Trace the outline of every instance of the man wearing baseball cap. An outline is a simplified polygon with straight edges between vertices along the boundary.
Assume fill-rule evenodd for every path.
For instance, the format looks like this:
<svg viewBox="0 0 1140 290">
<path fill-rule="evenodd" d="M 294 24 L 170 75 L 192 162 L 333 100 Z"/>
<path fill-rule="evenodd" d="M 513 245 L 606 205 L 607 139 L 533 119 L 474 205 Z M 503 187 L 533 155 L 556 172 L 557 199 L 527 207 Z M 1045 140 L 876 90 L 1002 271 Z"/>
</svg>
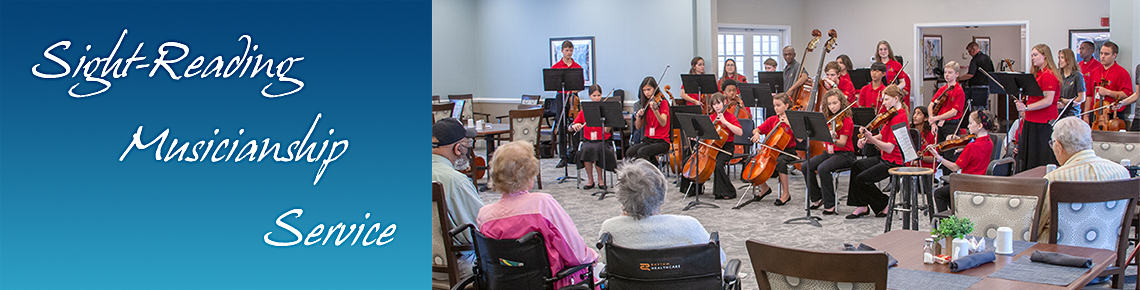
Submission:
<svg viewBox="0 0 1140 290">
<path fill-rule="evenodd" d="M 472 138 L 476 136 L 476 130 L 472 128 L 466 128 L 457 120 L 453 118 L 439 120 L 433 125 L 432 148 L 432 181 L 440 182 L 443 186 L 451 222 L 453 227 L 469 223 L 474 225 L 479 211 L 484 205 L 472 181 L 465 174 L 458 172 L 456 168 L 466 168 L 470 165 L 468 155 L 474 146 L 474 142 Z M 461 280 L 472 275 L 472 267 L 475 260 L 473 251 L 461 251 L 456 253 L 458 258 Z M 456 236 L 456 242 L 468 244 L 472 242 L 469 232 L 466 231 Z M 433 273 L 433 279 L 447 281 L 448 277 L 443 273 Z"/>
</svg>

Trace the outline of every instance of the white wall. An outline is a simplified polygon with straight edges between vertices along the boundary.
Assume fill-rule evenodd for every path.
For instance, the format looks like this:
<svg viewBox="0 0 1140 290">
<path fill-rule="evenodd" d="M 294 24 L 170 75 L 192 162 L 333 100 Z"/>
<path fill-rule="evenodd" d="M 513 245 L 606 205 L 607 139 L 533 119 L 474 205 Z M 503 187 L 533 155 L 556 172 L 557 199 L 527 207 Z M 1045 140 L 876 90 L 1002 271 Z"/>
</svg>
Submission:
<svg viewBox="0 0 1140 290">
<path fill-rule="evenodd" d="M 1111 0 L 1110 3 L 1111 10 L 1110 15 L 1110 26 L 1111 40 L 1119 46 L 1120 50 L 1117 57 L 1117 62 L 1128 70 L 1135 77 L 1136 60 L 1140 60 L 1140 21 L 1134 18 L 1140 13 L 1140 4 L 1135 0 Z"/>
<path fill-rule="evenodd" d="M 440 95 L 444 98 L 449 94 L 465 94 L 474 92 L 478 89 L 479 79 L 470 76 L 478 66 L 480 39 L 476 32 L 476 2 L 472 0 L 432 0 L 432 95 Z"/>
<path fill-rule="evenodd" d="M 790 43 L 796 50 L 798 60 L 803 54 L 804 48 L 811 37 L 810 33 L 812 29 L 806 29 L 803 24 L 804 6 L 803 1 L 773 0 L 713 0 L 716 4 L 717 22 L 723 24 L 769 25 L 780 26 L 790 26 Z M 713 51 L 717 49 L 714 40 Z M 750 80 L 756 76 L 750 76 Z"/>
<path fill-rule="evenodd" d="M 955 60 L 960 66 L 959 72 L 963 73 L 968 69 L 971 58 L 966 52 L 965 46 L 972 41 L 974 36 L 991 38 L 991 48 L 990 55 L 995 69 L 1000 70 L 1000 61 L 1007 58 L 1015 60 L 1014 71 L 1026 71 L 1023 60 L 1026 52 L 1023 48 L 1021 41 L 1021 26 L 993 26 L 973 28 L 958 26 L 954 27 L 947 27 L 925 28 L 920 31 L 922 35 L 942 35 L 944 63 Z M 923 95 L 929 98 L 934 91 L 935 80 L 923 81 Z M 912 61 L 912 65 L 921 70 L 921 62 Z M 914 77 L 916 83 L 920 80 L 921 74 Z M 1058 50 L 1064 47 L 1053 48 L 1051 45 L 1051 49 Z"/>
<path fill-rule="evenodd" d="M 458 86 L 439 84 L 443 82 L 464 79 L 477 99 L 489 101 L 517 102 L 521 94 L 542 94 L 551 97 L 553 93 L 543 92 L 541 70 L 550 67 L 548 39 L 559 37 L 594 36 L 597 81 L 607 92 L 615 87 L 634 92 L 645 76 L 659 77 L 667 65 L 672 65 L 663 83 L 672 85 L 674 92 L 680 92 L 679 74 L 688 72 L 690 59 L 695 55 L 694 37 L 712 38 L 706 33 L 695 33 L 694 11 L 700 3 L 689 0 L 662 0 L 612 1 L 598 0 L 564 1 L 490 0 L 480 1 L 452 0 L 434 0 L 432 12 L 472 11 L 473 17 L 460 17 L 457 21 L 473 18 L 474 22 L 455 23 L 433 14 L 433 63 L 439 69 L 433 70 L 433 94 L 445 94 Z M 467 26 L 458 29 L 476 38 L 476 65 L 470 69 L 453 67 L 448 60 L 437 58 L 436 54 L 461 53 L 470 48 L 449 40 L 435 38 L 445 36 L 435 32 L 436 22 L 442 27 Z M 706 1 L 704 11 L 710 9 Z"/>
</svg>

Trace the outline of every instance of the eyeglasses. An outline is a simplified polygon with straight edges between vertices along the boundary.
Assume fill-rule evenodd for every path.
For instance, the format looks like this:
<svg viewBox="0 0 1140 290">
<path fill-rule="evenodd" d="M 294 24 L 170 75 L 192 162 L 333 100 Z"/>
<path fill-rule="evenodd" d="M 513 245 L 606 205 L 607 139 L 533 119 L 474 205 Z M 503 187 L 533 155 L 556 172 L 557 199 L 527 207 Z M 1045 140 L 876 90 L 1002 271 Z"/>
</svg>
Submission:
<svg viewBox="0 0 1140 290">
<path fill-rule="evenodd" d="M 1049 147 L 1053 148 L 1055 144 L 1055 140 L 1051 139 L 1047 141 L 1049 142 L 1048 143 Z"/>
</svg>

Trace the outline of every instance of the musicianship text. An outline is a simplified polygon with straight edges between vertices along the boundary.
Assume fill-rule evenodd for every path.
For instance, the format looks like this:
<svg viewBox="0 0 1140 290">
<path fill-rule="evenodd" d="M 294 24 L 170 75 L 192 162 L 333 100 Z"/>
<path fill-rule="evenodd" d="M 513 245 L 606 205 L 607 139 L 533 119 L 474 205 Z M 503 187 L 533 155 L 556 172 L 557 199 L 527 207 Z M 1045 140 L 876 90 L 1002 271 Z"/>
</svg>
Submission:
<svg viewBox="0 0 1140 290">
<path fill-rule="evenodd" d="M 143 126 L 139 126 L 130 143 L 118 160 L 122 162 L 133 149 L 144 150 L 154 146 L 156 161 L 168 162 L 172 160 L 183 162 L 202 162 L 208 159 L 213 163 L 222 162 L 260 162 L 266 157 L 272 155 L 272 160 L 276 162 L 294 162 L 301 161 L 303 157 L 309 163 L 320 161 L 320 165 L 313 183 L 314 186 L 319 182 L 328 165 L 339 158 L 348 150 L 349 140 L 345 139 L 332 142 L 330 149 L 330 140 L 323 141 L 319 150 L 314 158 L 313 154 L 317 141 L 309 142 L 310 137 L 322 116 L 319 112 L 303 139 L 290 142 L 286 149 L 285 156 L 280 156 L 279 152 L 281 145 L 280 141 L 271 145 L 270 138 L 261 139 L 260 152 L 258 152 L 258 140 L 249 140 L 239 149 L 241 142 L 238 138 L 230 139 L 224 139 L 217 143 L 213 140 L 200 140 L 195 143 L 185 142 L 180 144 L 178 139 L 173 139 L 163 155 L 163 148 L 169 135 L 170 128 L 164 131 L 147 143 L 143 143 L 142 138 Z M 244 134 L 245 129 L 239 129 L 238 136 Z M 335 131 L 330 128 L 328 132 L 329 136 L 333 135 Z M 216 128 L 212 134 L 216 135 L 220 132 Z M 328 148 L 328 155 L 323 155 Z"/>
</svg>

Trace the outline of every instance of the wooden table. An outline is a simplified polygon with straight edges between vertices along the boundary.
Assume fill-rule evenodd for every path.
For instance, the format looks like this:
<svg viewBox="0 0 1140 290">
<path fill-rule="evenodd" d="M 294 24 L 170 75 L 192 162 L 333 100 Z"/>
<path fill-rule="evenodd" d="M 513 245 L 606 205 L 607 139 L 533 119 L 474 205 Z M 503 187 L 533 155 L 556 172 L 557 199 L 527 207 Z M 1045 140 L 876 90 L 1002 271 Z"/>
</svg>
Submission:
<svg viewBox="0 0 1140 290">
<path fill-rule="evenodd" d="M 483 128 L 476 128 L 477 133 L 477 137 L 485 137 L 486 146 L 486 157 L 490 158 L 495 148 L 495 139 L 501 134 L 510 132 L 510 124 L 494 123 L 485 123 Z"/>
<path fill-rule="evenodd" d="M 1011 177 L 1034 178 L 1043 178 L 1046 174 L 1046 166 L 1039 166 L 1013 175 Z"/>
<path fill-rule="evenodd" d="M 895 230 L 863 241 L 864 244 L 888 253 L 899 261 L 897 267 L 915 270 L 964 275 L 984 278 L 968 289 L 1081 289 L 1109 265 L 1113 263 L 1116 253 L 1108 250 L 1040 243 L 1034 245 L 1028 249 L 1012 256 L 1002 255 L 996 255 L 997 259 L 992 263 L 987 263 L 974 268 L 955 273 L 950 272 L 948 264 L 924 264 L 922 260 L 925 239 L 931 237 L 928 231 Z M 993 278 L 986 277 L 1023 256 L 1030 255 L 1037 250 L 1063 253 L 1071 255 L 1090 258 L 1095 264 L 1087 273 L 1067 286 L 1059 286 Z"/>
</svg>

